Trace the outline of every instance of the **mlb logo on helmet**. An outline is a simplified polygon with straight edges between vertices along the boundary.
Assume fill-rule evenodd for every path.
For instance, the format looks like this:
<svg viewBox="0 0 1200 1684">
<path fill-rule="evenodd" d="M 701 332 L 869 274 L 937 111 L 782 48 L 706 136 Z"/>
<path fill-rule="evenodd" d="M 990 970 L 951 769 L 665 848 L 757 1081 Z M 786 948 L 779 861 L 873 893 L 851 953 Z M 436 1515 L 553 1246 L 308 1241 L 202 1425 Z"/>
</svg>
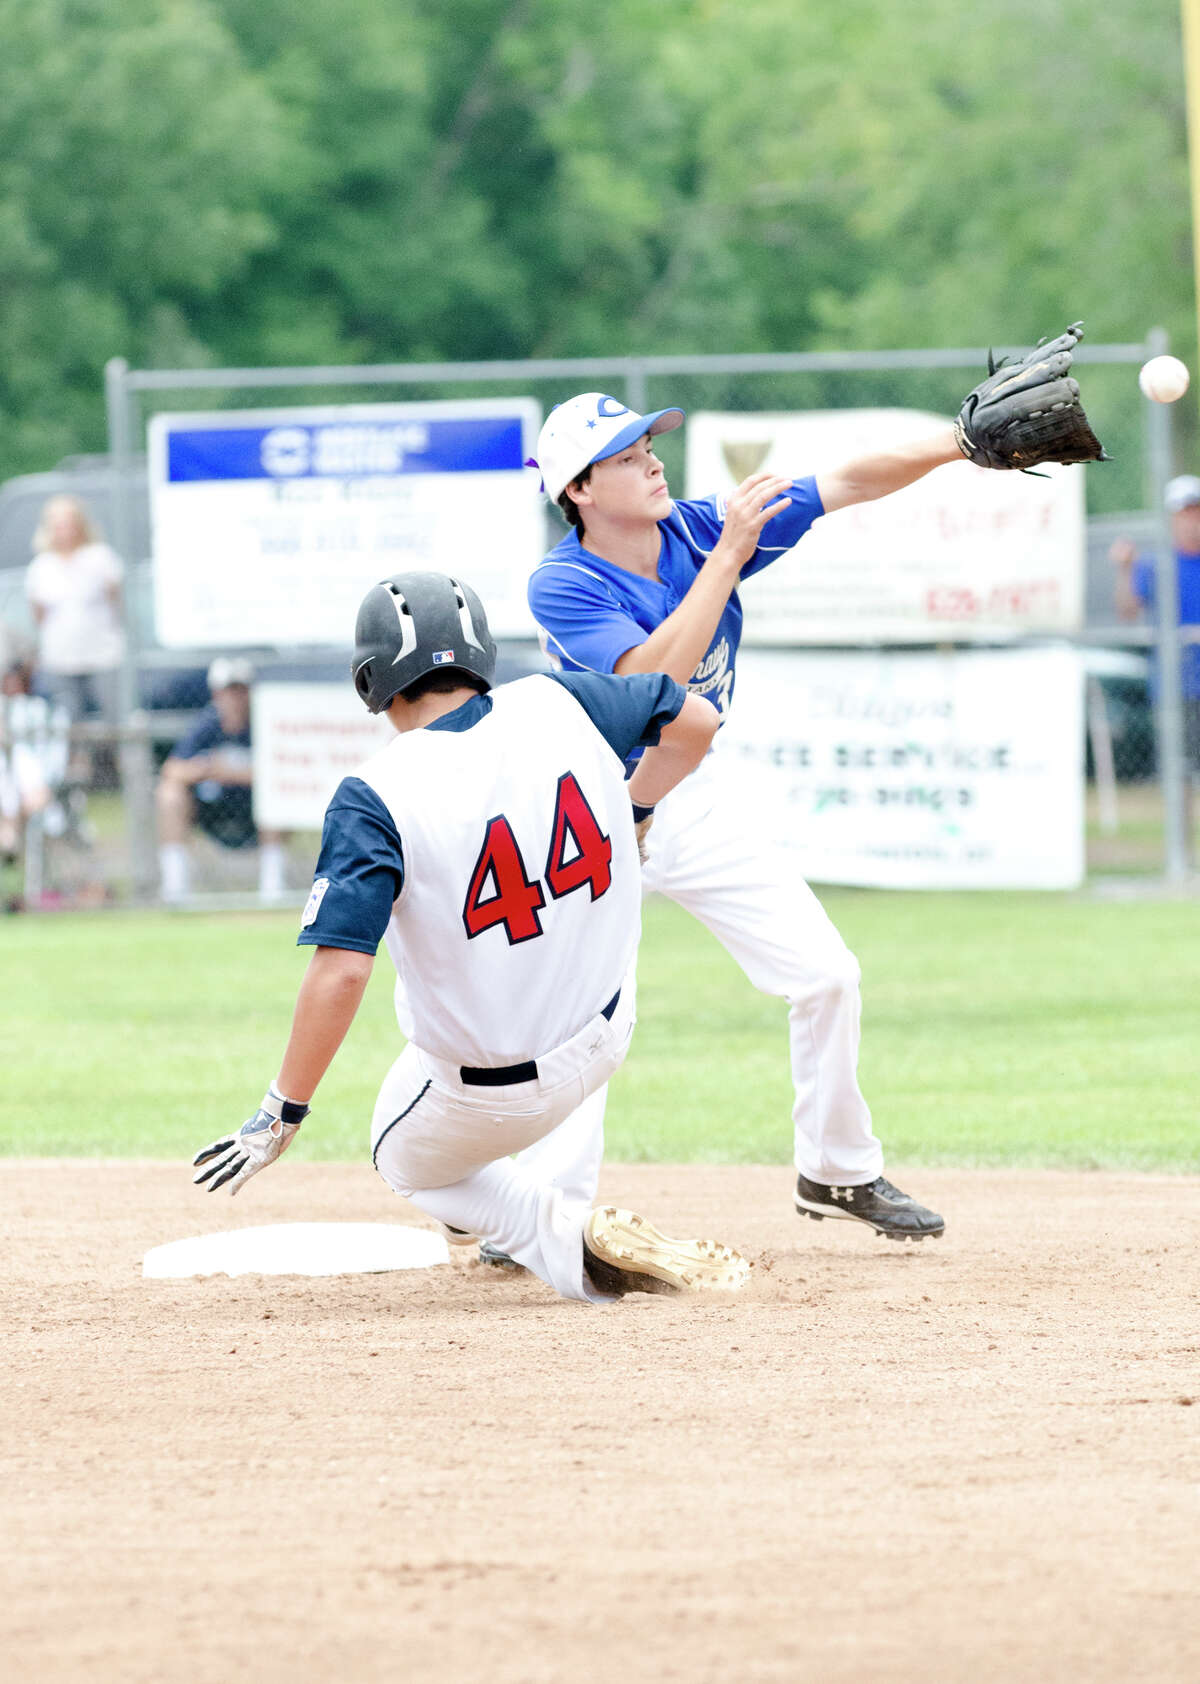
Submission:
<svg viewBox="0 0 1200 1684">
<path fill-rule="evenodd" d="M 453 664 L 455 656 L 452 650 L 434 651 L 431 656 L 432 662 L 436 665 Z"/>
</svg>

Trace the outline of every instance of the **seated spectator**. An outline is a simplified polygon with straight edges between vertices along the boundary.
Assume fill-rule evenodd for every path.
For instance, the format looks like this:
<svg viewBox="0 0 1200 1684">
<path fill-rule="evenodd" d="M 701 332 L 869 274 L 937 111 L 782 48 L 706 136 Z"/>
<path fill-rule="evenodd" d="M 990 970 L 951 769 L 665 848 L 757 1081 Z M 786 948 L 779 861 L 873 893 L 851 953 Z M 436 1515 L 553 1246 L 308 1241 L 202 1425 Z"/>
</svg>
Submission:
<svg viewBox="0 0 1200 1684">
<path fill-rule="evenodd" d="M 265 901 L 277 899 L 285 893 L 285 835 L 280 832 L 257 832 L 253 818 L 250 699 L 253 670 L 248 660 L 219 656 L 209 667 L 208 680 L 211 701 L 193 727 L 176 744 L 162 767 L 157 792 L 162 899 L 176 905 L 189 897 L 191 881 L 188 839 L 197 826 L 221 845 L 232 850 L 259 846 L 259 895 Z"/>
<path fill-rule="evenodd" d="M 68 719 L 63 712 L 32 692 L 33 662 L 14 648 L 7 647 L 0 652 L 0 875 L 4 876 L 3 904 L 6 911 L 20 911 L 24 903 L 24 860 L 29 832 L 35 820 L 46 834 L 68 834 L 70 817 L 59 798 L 66 780 Z"/>
</svg>

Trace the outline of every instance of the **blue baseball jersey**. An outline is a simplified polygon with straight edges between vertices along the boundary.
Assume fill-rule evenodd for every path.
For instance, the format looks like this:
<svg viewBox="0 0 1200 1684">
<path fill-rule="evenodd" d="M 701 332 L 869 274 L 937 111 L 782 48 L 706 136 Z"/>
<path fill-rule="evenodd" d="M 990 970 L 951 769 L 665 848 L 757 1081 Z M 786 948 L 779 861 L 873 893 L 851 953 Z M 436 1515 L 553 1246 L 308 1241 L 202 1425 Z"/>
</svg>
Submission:
<svg viewBox="0 0 1200 1684">
<path fill-rule="evenodd" d="M 662 541 L 656 579 L 648 579 L 607 561 L 584 547 L 574 529 L 539 565 L 529 581 L 528 600 L 550 660 L 566 671 L 611 673 L 624 652 L 642 643 L 678 607 L 721 535 L 726 509 L 725 497 L 712 496 L 699 500 L 674 502 L 668 515 L 658 523 Z M 743 612 L 736 589 L 730 596 L 707 651 L 686 686 L 712 702 L 724 720 L 733 696 L 736 655 L 742 634 Z M 792 504 L 766 523 L 762 542 L 740 572 L 742 580 L 756 574 L 794 546 L 825 511 L 813 476 L 795 480 L 787 493 Z"/>
<path fill-rule="evenodd" d="M 1175 552 L 1179 598 L 1179 619 L 1182 626 L 1200 625 L 1200 553 Z M 1156 567 L 1153 557 L 1140 557 L 1134 565 L 1131 582 L 1135 593 L 1150 611 L 1156 604 Z M 1181 666 L 1182 692 L 1187 699 L 1200 699 L 1200 644 L 1181 647 Z"/>
<path fill-rule="evenodd" d="M 393 906 L 405 884 L 404 842 L 386 802 L 362 777 L 345 777 L 327 807 L 313 890 L 303 914 L 298 944 L 338 947 L 375 954 L 391 919 Z M 657 744 L 662 728 L 676 718 L 685 701 L 685 690 L 664 674 L 643 674 L 626 677 L 547 672 L 535 682 L 550 680 L 567 690 L 621 761 L 640 748 Z M 468 732 L 492 711 L 492 695 L 477 696 L 424 728 L 430 732 Z"/>
</svg>

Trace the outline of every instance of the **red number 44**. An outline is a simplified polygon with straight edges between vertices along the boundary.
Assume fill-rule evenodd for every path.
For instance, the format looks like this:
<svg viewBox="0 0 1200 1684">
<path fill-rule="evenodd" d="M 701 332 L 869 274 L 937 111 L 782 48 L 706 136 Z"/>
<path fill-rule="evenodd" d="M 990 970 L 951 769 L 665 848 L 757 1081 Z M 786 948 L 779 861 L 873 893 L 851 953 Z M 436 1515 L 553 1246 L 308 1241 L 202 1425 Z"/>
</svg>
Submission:
<svg viewBox="0 0 1200 1684">
<path fill-rule="evenodd" d="M 539 913 L 547 903 L 541 884 L 529 877 L 521 850 L 507 818 L 500 814 L 489 821 L 482 846 L 473 869 L 461 915 L 469 940 L 498 924 L 503 926 L 510 945 L 536 938 L 544 932 Z M 559 778 L 550 846 L 543 877 L 552 898 L 559 899 L 587 885 L 593 902 L 607 891 L 611 882 L 612 842 L 602 831 L 574 774 L 567 772 Z"/>
</svg>

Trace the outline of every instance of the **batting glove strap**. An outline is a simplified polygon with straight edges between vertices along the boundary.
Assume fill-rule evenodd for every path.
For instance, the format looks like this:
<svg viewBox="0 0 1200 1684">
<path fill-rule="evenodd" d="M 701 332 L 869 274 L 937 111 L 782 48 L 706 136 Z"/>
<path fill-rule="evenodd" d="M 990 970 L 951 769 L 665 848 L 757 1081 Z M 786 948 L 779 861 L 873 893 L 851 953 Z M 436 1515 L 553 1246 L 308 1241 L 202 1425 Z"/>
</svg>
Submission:
<svg viewBox="0 0 1200 1684">
<path fill-rule="evenodd" d="M 655 811 L 655 805 L 643 806 L 635 802 L 631 804 L 635 824 L 639 824 L 648 818 L 652 817 Z"/>
<path fill-rule="evenodd" d="M 260 1107 L 260 1111 L 265 1111 L 271 1116 L 287 1124 L 298 1126 L 310 1112 L 310 1108 L 307 1104 L 287 1099 L 274 1081 L 269 1087 Z"/>
</svg>

